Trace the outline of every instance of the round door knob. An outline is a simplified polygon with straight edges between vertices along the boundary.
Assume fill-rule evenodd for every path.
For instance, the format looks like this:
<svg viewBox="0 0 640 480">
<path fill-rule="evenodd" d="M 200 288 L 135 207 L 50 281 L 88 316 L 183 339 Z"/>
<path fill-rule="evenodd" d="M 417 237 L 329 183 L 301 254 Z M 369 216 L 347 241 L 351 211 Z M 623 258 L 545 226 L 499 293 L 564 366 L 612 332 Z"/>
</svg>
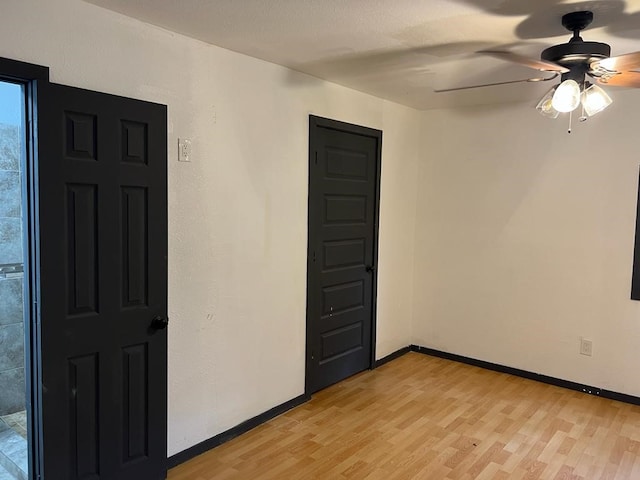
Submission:
<svg viewBox="0 0 640 480">
<path fill-rule="evenodd" d="M 374 272 L 375 270 L 375 266 L 369 265 L 366 266 L 366 271 L 370 273 Z"/>
<path fill-rule="evenodd" d="M 165 329 L 168 325 L 169 321 L 167 317 L 155 316 L 157 317 L 154 317 L 151 323 L 151 327 L 158 330 L 163 329 Z"/>
</svg>

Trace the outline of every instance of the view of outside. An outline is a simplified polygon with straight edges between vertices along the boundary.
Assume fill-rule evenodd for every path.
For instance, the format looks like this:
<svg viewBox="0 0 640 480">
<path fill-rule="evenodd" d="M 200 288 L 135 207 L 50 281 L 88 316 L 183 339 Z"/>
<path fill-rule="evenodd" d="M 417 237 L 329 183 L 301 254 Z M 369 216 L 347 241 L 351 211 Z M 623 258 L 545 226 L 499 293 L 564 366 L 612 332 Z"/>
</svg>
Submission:
<svg viewBox="0 0 640 480">
<path fill-rule="evenodd" d="M 23 291 L 24 285 L 23 235 L 22 180 L 22 157 L 23 93 L 20 85 L 0 81 L 0 480 L 27 480 L 28 474 L 27 424 L 25 410 L 25 376 Z"/>
</svg>

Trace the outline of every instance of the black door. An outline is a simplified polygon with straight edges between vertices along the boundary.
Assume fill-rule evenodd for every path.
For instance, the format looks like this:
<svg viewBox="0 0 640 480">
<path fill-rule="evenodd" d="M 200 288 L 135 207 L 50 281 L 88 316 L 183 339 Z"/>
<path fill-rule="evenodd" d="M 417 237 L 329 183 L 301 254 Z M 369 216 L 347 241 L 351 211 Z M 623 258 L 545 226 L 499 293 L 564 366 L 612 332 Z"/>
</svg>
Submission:
<svg viewBox="0 0 640 480">
<path fill-rule="evenodd" d="M 71 479 L 131 480 L 162 479 L 166 478 L 167 332 L 166 328 L 167 300 L 167 159 L 166 106 L 53 84 L 44 84 L 38 88 L 38 149 L 40 292 L 41 387 L 43 452 L 40 465 L 46 480 Z"/>
<path fill-rule="evenodd" d="M 308 244 L 307 324 L 306 392 L 312 393 L 372 366 L 374 334 L 377 239 L 377 229 L 380 167 L 381 131 L 310 116 L 309 209 Z"/>
</svg>

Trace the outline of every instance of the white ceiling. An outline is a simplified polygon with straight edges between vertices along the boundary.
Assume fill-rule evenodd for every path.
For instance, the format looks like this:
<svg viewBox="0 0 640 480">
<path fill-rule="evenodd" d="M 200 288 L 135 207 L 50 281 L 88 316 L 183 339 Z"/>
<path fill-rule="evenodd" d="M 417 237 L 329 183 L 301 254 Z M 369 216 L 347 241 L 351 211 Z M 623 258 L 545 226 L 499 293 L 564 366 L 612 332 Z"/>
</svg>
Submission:
<svg viewBox="0 0 640 480">
<path fill-rule="evenodd" d="M 568 0 L 116 0 L 86 0 L 86 1 L 209 43 L 284 66 L 383 98 L 419 109 L 495 103 L 520 99 L 534 102 L 550 85 L 528 83 L 447 93 L 434 93 L 433 89 L 439 89 L 540 76 L 539 72 L 474 53 L 483 48 L 502 48 L 537 58 L 545 46 L 567 42 L 571 34 L 561 26 L 560 17 L 569 11 L 592 10 L 595 16 L 594 22 L 582 35 L 584 39 L 609 43 L 614 55 L 640 50 L 640 0 L 573 1 Z"/>
</svg>

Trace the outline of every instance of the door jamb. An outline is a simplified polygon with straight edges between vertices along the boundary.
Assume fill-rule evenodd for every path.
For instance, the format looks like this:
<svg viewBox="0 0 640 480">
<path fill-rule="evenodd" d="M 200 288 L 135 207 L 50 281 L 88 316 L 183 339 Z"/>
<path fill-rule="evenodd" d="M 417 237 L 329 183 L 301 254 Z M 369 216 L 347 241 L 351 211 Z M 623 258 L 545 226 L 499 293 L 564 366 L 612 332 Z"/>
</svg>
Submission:
<svg viewBox="0 0 640 480">
<path fill-rule="evenodd" d="M 382 131 L 371 128 L 309 114 L 309 135 L 308 144 L 309 148 L 308 179 L 308 194 L 310 193 L 312 162 L 315 162 L 315 144 L 312 133 L 315 126 L 374 138 L 377 144 L 376 149 L 376 167 L 374 213 L 373 265 L 376 267 L 372 273 L 371 346 L 370 350 L 369 369 L 375 368 L 376 354 L 377 308 L 377 298 L 379 234 L 380 199 L 381 177 L 382 142 Z M 311 219 L 309 213 L 309 199 L 308 201 L 307 236 L 308 241 L 307 250 L 307 277 L 306 300 L 305 359 L 305 396 L 310 397 L 308 372 L 310 368 L 311 346 L 309 342 L 310 313 L 309 308 L 309 273 L 313 262 L 310 254 L 311 250 L 311 240 L 309 233 Z"/>
<path fill-rule="evenodd" d="M 24 101 L 26 130 L 22 138 L 26 156 L 24 175 L 26 182 L 26 195 L 23 194 L 23 210 L 27 217 L 22 223 L 28 227 L 23 257 L 24 261 L 24 281 L 28 283 L 27 294 L 23 300 L 24 309 L 28 320 L 24 322 L 25 334 L 25 367 L 26 405 L 29 416 L 28 445 L 29 469 L 30 477 L 39 478 L 42 467 L 41 403 L 42 389 L 41 374 L 39 296 L 40 271 L 39 266 L 39 233 L 37 175 L 37 86 L 39 82 L 47 83 L 49 79 L 49 68 L 37 65 L 0 57 L 0 80 L 12 81 L 23 85 L 25 89 Z"/>
</svg>

